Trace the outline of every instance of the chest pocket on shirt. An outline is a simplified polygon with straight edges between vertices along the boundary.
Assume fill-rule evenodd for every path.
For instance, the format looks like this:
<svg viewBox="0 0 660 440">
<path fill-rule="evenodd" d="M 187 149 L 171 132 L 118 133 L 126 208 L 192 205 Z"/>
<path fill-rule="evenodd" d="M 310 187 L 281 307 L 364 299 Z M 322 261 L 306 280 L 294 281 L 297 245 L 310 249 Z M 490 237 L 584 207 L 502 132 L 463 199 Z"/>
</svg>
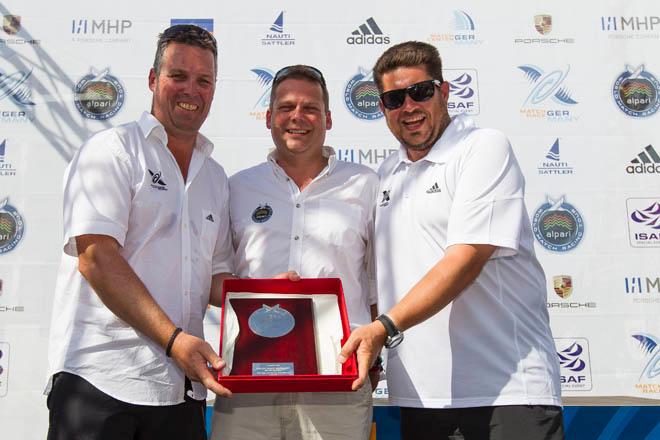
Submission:
<svg viewBox="0 0 660 440">
<path fill-rule="evenodd" d="M 319 200 L 319 210 L 315 216 L 313 234 L 317 236 L 324 242 L 338 246 L 352 246 L 365 235 L 365 226 L 362 221 L 363 215 L 363 210 L 360 206 L 337 200 Z"/>
<path fill-rule="evenodd" d="M 220 219 L 218 215 L 209 210 L 202 210 L 200 241 L 200 248 L 202 257 L 208 261 L 211 261 L 217 238 Z"/>
</svg>

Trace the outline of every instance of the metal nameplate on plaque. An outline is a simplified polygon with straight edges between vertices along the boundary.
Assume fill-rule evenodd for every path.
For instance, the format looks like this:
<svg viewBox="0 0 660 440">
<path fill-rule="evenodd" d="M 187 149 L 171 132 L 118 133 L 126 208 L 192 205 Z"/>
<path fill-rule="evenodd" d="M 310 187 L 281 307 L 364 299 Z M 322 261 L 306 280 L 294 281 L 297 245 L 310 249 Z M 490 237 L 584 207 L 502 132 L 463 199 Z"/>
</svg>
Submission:
<svg viewBox="0 0 660 440">
<path fill-rule="evenodd" d="M 277 376 L 282 375 L 294 375 L 294 363 L 256 363 L 256 362 L 252 364 L 252 376 L 271 375 Z"/>
</svg>

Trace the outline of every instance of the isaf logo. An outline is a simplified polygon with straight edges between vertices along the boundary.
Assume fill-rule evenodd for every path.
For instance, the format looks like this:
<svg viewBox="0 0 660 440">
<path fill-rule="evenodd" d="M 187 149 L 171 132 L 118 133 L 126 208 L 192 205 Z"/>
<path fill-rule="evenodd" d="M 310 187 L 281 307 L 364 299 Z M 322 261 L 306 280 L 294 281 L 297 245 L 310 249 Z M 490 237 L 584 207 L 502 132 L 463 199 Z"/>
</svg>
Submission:
<svg viewBox="0 0 660 440">
<path fill-rule="evenodd" d="M 660 198 L 629 198 L 626 202 L 629 220 L 628 225 L 629 226 L 630 242 L 633 247 L 660 247 Z"/>
<path fill-rule="evenodd" d="M 473 69 L 458 70 L 456 69 L 445 69 L 445 75 L 450 75 L 455 77 L 449 81 L 449 98 L 447 104 L 448 111 L 451 116 L 463 113 L 473 115 L 479 114 L 479 98 L 477 76 L 477 71 Z"/>
<path fill-rule="evenodd" d="M 556 338 L 555 343 L 560 366 L 560 381 L 562 391 L 589 391 L 592 387 L 592 378 L 590 366 L 590 361 L 588 341 L 586 338 Z"/>
</svg>

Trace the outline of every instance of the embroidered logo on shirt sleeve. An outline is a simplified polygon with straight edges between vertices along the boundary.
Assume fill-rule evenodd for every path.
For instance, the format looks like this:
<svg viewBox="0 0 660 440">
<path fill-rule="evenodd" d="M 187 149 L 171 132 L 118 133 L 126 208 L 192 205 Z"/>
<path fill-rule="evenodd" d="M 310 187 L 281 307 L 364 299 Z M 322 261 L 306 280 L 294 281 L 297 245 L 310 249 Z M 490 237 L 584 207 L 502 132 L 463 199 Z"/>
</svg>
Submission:
<svg viewBox="0 0 660 440">
<path fill-rule="evenodd" d="M 155 172 L 149 169 L 148 168 L 148 172 L 149 172 L 151 176 L 152 188 L 159 190 L 167 191 L 167 185 L 161 178 L 162 174 L 159 170 Z"/>
<path fill-rule="evenodd" d="M 265 205 L 260 205 L 253 211 L 252 216 L 252 220 L 256 223 L 263 223 L 269 220 L 273 213 L 272 208 L 267 204 L 263 204 Z"/>
</svg>

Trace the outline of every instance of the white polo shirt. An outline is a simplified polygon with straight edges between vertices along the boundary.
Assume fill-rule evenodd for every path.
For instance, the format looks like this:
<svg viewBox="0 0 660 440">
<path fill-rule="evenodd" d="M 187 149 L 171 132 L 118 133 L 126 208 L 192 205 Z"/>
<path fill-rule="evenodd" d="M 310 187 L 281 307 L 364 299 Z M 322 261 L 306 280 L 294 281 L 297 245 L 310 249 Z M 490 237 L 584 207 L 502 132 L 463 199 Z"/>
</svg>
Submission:
<svg viewBox="0 0 660 440">
<path fill-rule="evenodd" d="M 214 145 L 199 134 L 185 183 L 174 157 L 168 149 L 165 129 L 153 116 L 145 112 L 138 121 L 100 132 L 87 141 L 74 157 L 64 176 L 64 251 L 58 277 L 51 324 L 49 354 L 49 376 L 62 370 L 81 376 L 103 392 L 124 402 L 148 405 L 173 405 L 184 401 L 184 374 L 171 359 L 166 357 L 163 348 L 119 319 L 106 307 L 79 272 L 75 237 L 84 234 L 99 234 L 114 237 L 121 246 L 121 253 L 174 324 L 191 334 L 203 338 L 203 317 L 208 303 L 212 274 L 232 271 L 232 252 L 228 213 L 228 181 L 223 168 L 209 157 Z M 193 383 L 195 399 L 203 399 L 207 392 L 201 384 Z"/>
<path fill-rule="evenodd" d="M 376 303 L 375 283 L 370 259 L 373 228 L 373 207 L 378 187 L 378 178 L 375 172 L 364 166 L 337 160 L 333 150 L 324 146 L 323 154 L 329 159 L 327 166 L 302 192 L 275 161 L 273 153 L 269 154 L 266 162 L 238 173 L 229 179 L 231 226 L 236 257 L 236 270 L 239 277 L 266 278 L 293 269 L 303 277 L 340 277 L 343 286 L 349 320 L 353 327 L 371 322 L 370 305 Z"/>
<path fill-rule="evenodd" d="M 524 180 L 508 140 L 502 133 L 489 129 L 478 129 L 468 116 L 456 116 L 426 157 L 416 162 L 409 161 L 404 147 L 389 157 L 380 168 L 380 192 L 376 210 L 376 260 L 380 310 L 387 312 L 444 256 L 446 248 L 455 244 L 490 244 L 498 247 L 477 278 L 448 306 L 426 321 L 408 330 L 402 344 L 389 352 L 387 377 L 390 402 L 399 406 L 436 408 L 542 404 L 561 405 L 558 364 L 546 309 L 546 290 L 544 273 L 534 254 L 532 234 L 524 202 Z"/>
</svg>

